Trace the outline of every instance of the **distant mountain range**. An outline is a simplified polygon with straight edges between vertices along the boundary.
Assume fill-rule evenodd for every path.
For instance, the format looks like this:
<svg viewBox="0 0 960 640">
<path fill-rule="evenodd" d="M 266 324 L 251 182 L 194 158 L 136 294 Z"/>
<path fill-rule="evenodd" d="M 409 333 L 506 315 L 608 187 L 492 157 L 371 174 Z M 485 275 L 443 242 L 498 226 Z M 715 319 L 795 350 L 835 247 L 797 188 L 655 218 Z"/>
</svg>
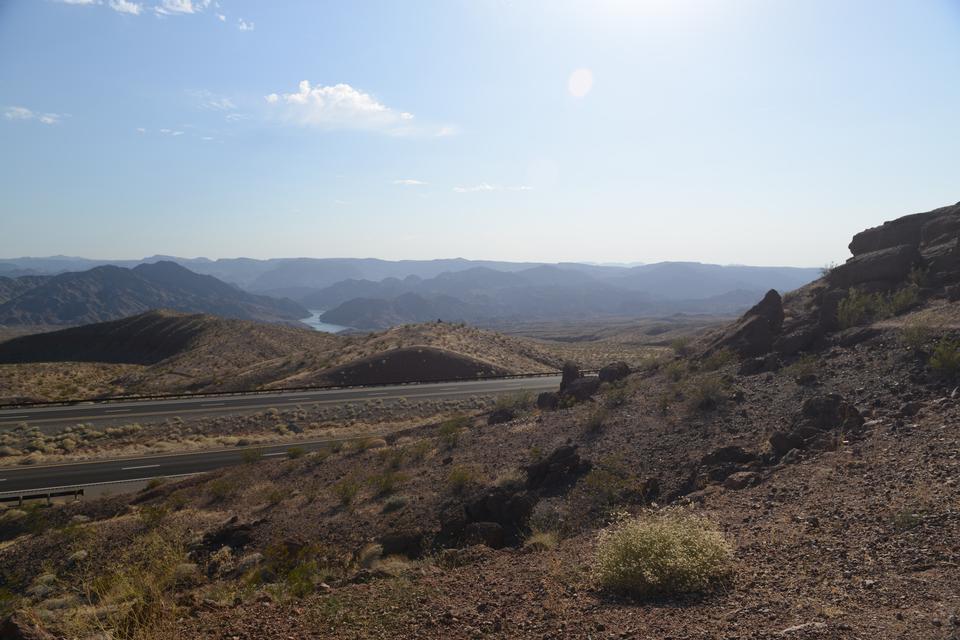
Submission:
<svg viewBox="0 0 960 640">
<path fill-rule="evenodd" d="M 0 324 L 73 324 L 111 319 L 154 308 L 210 313 L 227 317 L 289 322 L 308 316 L 307 309 L 324 311 L 322 321 L 363 329 L 380 329 L 399 324 L 439 319 L 482 324 L 507 320 L 569 319 L 611 316 L 647 316 L 678 313 L 736 314 L 751 305 L 770 289 L 793 290 L 820 276 L 816 268 L 727 266 L 681 262 L 618 266 L 575 263 L 542 264 L 450 259 L 419 261 L 389 261 L 374 259 L 189 259 L 155 256 L 139 261 L 115 261 L 108 264 L 83 258 L 59 257 L 0 259 Z"/>
<path fill-rule="evenodd" d="M 207 313 L 228 318 L 294 323 L 311 313 L 293 301 L 252 294 L 227 284 L 211 276 L 197 274 L 173 262 L 162 261 L 129 268 L 106 265 L 79 272 L 68 272 L 50 276 L 24 276 L 17 278 L 0 278 L 0 325 L 79 325 L 121 318 L 160 308 L 178 311 Z"/>
</svg>

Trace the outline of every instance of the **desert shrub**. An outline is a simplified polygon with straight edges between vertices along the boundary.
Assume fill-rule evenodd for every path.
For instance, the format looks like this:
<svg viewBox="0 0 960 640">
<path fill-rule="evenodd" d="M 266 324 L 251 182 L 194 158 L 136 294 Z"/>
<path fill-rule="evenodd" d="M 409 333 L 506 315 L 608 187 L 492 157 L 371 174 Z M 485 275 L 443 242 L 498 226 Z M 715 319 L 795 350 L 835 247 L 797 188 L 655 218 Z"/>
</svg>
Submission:
<svg viewBox="0 0 960 640">
<path fill-rule="evenodd" d="M 599 461 L 587 474 L 583 480 L 583 488 L 591 505 L 596 508 L 604 509 L 621 503 L 630 492 L 634 485 L 634 479 L 624 462 L 616 457 L 608 457 Z"/>
<path fill-rule="evenodd" d="M 670 345 L 676 354 L 682 357 L 689 355 L 692 343 L 691 337 L 683 336 L 673 340 Z"/>
<path fill-rule="evenodd" d="M 586 431 L 590 433 L 596 433 L 602 430 L 609 417 L 609 411 L 604 407 L 600 407 L 591 412 L 586 421 L 585 424 Z"/>
<path fill-rule="evenodd" d="M 5 617 L 10 615 L 19 607 L 20 597 L 7 587 L 0 587 L 0 617 Z"/>
<path fill-rule="evenodd" d="M 397 470 L 401 468 L 403 464 L 406 455 L 406 451 L 402 448 L 392 447 L 394 448 L 384 448 L 378 452 L 378 460 L 388 469 L 393 470 Z"/>
<path fill-rule="evenodd" d="M 225 500 L 233 496 L 236 491 L 235 485 L 227 477 L 220 477 L 208 483 L 207 488 L 209 494 L 212 500 L 218 502 Z"/>
<path fill-rule="evenodd" d="M 161 486 L 165 483 L 166 479 L 164 478 L 154 478 L 149 480 L 145 486 L 144 490 L 149 491 L 157 488 Z"/>
<path fill-rule="evenodd" d="M 882 302 L 882 298 L 877 294 L 870 294 L 854 289 L 850 289 L 847 296 L 839 302 L 837 317 L 840 327 L 846 329 L 859 325 L 875 317 Z"/>
<path fill-rule="evenodd" d="M 412 444 L 405 446 L 403 449 L 405 456 L 412 462 L 420 462 L 424 460 L 433 448 L 432 444 L 428 439 L 424 439 Z"/>
<path fill-rule="evenodd" d="M 938 341 L 929 360 L 929 364 L 932 370 L 939 375 L 945 378 L 955 378 L 960 371 L 960 339 L 948 338 L 945 337 Z"/>
<path fill-rule="evenodd" d="M 470 426 L 470 419 L 464 415 L 457 415 L 443 421 L 440 425 L 438 431 L 439 437 L 446 448 L 452 448 L 456 446 L 459 440 L 459 433 Z"/>
<path fill-rule="evenodd" d="M 353 450 L 358 453 L 372 449 L 386 446 L 386 442 L 382 438 L 368 437 L 364 437 L 358 439 L 353 442 Z"/>
<path fill-rule="evenodd" d="M 250 448 L 242 451 L 241 457 L 244 464 L 250 464 L 256 463 L 262 459 L 264 453 L 262 448 Z"/>
<path fill-rule="evenodd" d="M 154 505 L 144 505 L 140 510 L 139 516 L 145 528 L 150 529 L 154 529 L 163 523 L 168 513 L 168 506 L 162 503 Z"/>
<path fill-rule="evenodd" d="M 669 511 L 657 514 L 647 514 L 632 518 L 624 518 L 599 533 L 593 574 L 596 580 L 603 588 L 639 597 L 665 596 L 704 591 L 730 574 L 731 549 L 720 531 L 706 519 L 678 511 Z"/>
<path fill-rule="evenodd" d="M 878 317 L 883 318 L 897 316 L 917 304 L 919 300 L 919 289 L 915 286 L 907 286 L 896 291 L 883 298 L 878 311 Z"/>
<path fill-rule="evenodd" d="M 368 481 L 376 496 L 380 497 L 392 494 L 408 479 L 406 475 L 395 471 L 386 470 L 382 473 L 372 476 Z"/>
<path fill-rule="evenodd" d="M 722 348 L 712 353 L 703 360 L 702 367 L 705 371 L 715 371 L 736 360 L 736 354 L 728 348 Z"/>
<path fill-rule="evenodd" d="M 290 447 L 287 451 L 287 457 L 290 459 L 297 459 L 302 457 L 306 455 L 306 448 L 299 446 Z"/>
<path fill-rule="evenodd" d="M 918 289 L 925 287 L 929 284 L 929 269 L 918 266 L 914 266 L 910 271 L 907 278 L 909 285 Z"/>
<path fill-rule="evenodd" d="M 686 372 L 686 366 L 683 361 L 674 360 L 663 367 L 664 374 L 666 375 L 667 379 L 673 382 L 678 382 L 683 379 Z"/>
<path fill-rule="evenodd" d="M 717 408 L 726 397 L 728 391 L 727 386 L 721 376 L 713 374 L 702 376 L 692 381 L 686 386 L 685 393 L 689 407 L 694 410 L 707 411 Z"/>
<path fill-rule="evenodd" d="M 465 492 L 468 487 L 477 482 L 478 475 L 476 470 L 472 467 L 463 465 L 454 466 L 448 475 L 447 481 L 447 485 L 450 492 L 456 494 L 461 494 Z"/>
<path fill-rule="evenodd" d="M 841 328 L 846 329 L 869 322 L 899 315 L 916 304 L 919 300 L 919 288 L 913 285 L 909 285 L 887 295 L 876 293 L 868 293 L 852 288 L 848 291 L 848 295 L 840 302 L 838 307 L 837 318 Z"/>
<path fill-rule="evenodd" d="M 559 539 L 557 533 L 553 531 L 547 531 L 533 530 L 526 538 L 523 544 L 523 548 L 532 551 L 539 551 L 552 550 L 557 546 Z"/>
<path fill-rule="evenodd" d="M 617 386 L 611 386 L 606 392 L 603 399 L 603 406 L 608 409 L 615 409 L 625 404 L 629 397 L 629 393 L 628 388 L 624 385 Z"/>
<path fill-rule="evenodd" d="M 353 476 L 348 476 L 335 483 L 332 487 L 332 491 L 339 501 L 342 507 L 346 507 L 351 505 L 354 501 L 360 489 L 360 483 Z"/>
<path fill-rule="evenodd" d="M 784 373 L 793 378 L 800 378 L 807 375 L 814 375 L 818 372 L 819 364 L 817 357 L 811 354 L 806 354 L 790 365 L 783 369 Z"/>
<path fill-rule="evenodd" d="M 392 496 L 385 501 L 382 510 L 383 513 L 389 513 L 401 510 L 403 508 L 407 505 L 408 501 L 407 499 L 401 496 Z"/>
<path fill-rule="evenodd" d="M 528 391 L 519 391 L 512 393 L 499 396 L 496 401 L 495 409 L 506 409 L 519 412 L 525 411 L 531 409 L 534 404 L 533 394 Z"/>
<path fill-rule="evenodd" d="M 126 553 L 101 571 L 84 577 L 81 590 L 87 603 L 96 604 L 96 614 L 92 614 L 92 607 L 83 607 L 75 610 L 73 616 L 65 617 L 64 624 L 70 636 L 90 637 L 96 631 L 115 638 L 143 638 L 164 637 L 174 632 L 177 622 L 173 588 L 177 580 L 177 572 L 185 556 L 185 547 L 177 534 L 169 529 L 159 528 L 139 538 L 129 545 Z"/>
<path fill-rule="evenodd" d="M 915 352 L 920 352 L 925 350 L 932 340 L 935 334 L 935 330 L 932 325 L 917 320 L 907 323 L 902 329 L 900 335 L 900 341 L 906 347 Z"/>
</svg>

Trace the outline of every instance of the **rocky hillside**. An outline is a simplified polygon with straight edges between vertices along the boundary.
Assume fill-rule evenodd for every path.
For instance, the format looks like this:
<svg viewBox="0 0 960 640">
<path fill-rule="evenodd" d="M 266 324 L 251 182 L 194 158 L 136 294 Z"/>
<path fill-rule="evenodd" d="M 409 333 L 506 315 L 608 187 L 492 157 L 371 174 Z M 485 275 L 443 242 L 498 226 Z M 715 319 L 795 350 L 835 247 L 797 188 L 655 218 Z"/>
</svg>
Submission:
<svg viewBox="0 0 960 640">
<path fill-rule="evenodd" d="M 141 636 L 195 638 L 682 638 L 738 640 L 956 639 L 960 633 L 960 430 L 960 339 L 956 325 L 929 324 L 925 318 L 958 318 L 951 244 L 924 234 L 956 223 L 960 210 L 950 208 L 906 219 L 921 230 L 904 237 L 900 220 L 858 236 L 851 260 L 784 301 L 771 292 L 740 320 L 684 352 L 634 371 L 615 363 L 591 379 L 566 365 L 561 390 L 538 397 L 536 409 L 507 401 L 491 413 L 431 424 L 283 461 L 255 459 L 240 467 L 150 487 L 130 500 L 121 497 L 0 515 L 0 568 L 7 588 L 5 634 L 30 638 L 46 631 L 76 637 L 109 631 Z M 858 267 L 865 259 L 886 265 L 867 275 Z M 605 563 L 614 545 L 622 562 Z M 892 254 L 911 256 L 894 269 Z M 106 588 L 90 592 L 90 575 Z"/>
<path fill-rule="evenodd" d="M 291 301 L 250 294 L 209 276 L 196 274 L 172 262 L 157 262 L 128 269 L 112 266 L 101 266 L 82 272 L 71 272 L 49 277 L 28 276 L 14 279 L 0 279 L 0 316 L 0 325 L 79 325 L 127 317 L 153 309 L 170 309 L 178 311 L 207 313 L 223 317 L 287 323 L 294 323 L 310 314 L 306 309 Z"/>
</svg>

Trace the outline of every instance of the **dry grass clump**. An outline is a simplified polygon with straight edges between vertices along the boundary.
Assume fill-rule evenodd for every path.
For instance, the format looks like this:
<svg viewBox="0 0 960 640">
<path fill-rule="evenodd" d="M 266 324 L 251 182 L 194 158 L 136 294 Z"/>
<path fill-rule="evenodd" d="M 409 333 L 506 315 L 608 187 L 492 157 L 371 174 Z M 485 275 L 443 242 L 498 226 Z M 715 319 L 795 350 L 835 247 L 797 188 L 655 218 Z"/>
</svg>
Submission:
<svg viewBox="0 0 960 640">
<path fill-rule="evenodd" d="M 558 533 L 552 531 L 547 531 L 534 530 L 530 534 L 524 541 L 523 548 L 528 551 L 537 552 L 555 549 L 559 541 Z"/>
<path fill-rule="evenodd" d="M 951 379 L 956 377 L 960 372 L 960 339 L 944 338 L 937 343 L 929 360 L 929 364 L 933 371 L 942 377 Z"/>
<path fill-rule="evenodd" d="M 701 517 L 679 511 L 667 511 L 656 514 L 651 513 L 632 518 L 626 517 L 600 532 L 593 571 L 596 580 L 602 588 L 639 597 L 669 596 L 706 590 L 729 575 L 731 570 L 731 549 L 721 533 L 712 523 Z"/>
</svg>

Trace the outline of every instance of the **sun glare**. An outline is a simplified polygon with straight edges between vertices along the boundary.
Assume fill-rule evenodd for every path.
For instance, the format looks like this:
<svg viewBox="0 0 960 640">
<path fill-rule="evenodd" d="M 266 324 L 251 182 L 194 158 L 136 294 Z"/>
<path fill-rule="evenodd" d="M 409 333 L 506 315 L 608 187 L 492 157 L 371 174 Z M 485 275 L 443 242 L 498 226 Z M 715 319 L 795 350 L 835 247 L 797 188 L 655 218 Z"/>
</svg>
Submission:
<svg viewBox="0 0 960 640">
<path fill-rule="evenodd" d="M 586 68 L 581 68 L 572 72 L 568 80 L 568 90 L 571 95 L 578 98 L 583 98 L 591 91 L 593 84 L 593 74 L 591 70 Z"/>
</svg>

